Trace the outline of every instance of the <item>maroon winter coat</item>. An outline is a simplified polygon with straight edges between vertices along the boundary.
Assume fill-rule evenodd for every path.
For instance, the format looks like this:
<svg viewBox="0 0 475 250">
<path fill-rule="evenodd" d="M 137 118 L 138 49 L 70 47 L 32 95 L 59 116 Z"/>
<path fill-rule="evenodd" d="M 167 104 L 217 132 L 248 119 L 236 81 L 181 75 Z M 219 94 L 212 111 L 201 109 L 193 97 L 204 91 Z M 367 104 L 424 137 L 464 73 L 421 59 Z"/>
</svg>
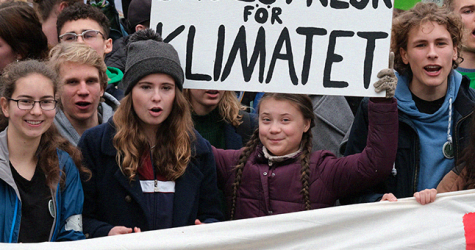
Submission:
<svg viewBox="0 0 475 250">
<path fill-rule="evenodd" d="M 340 158 L 328 151 L 316 151 L 312 153 L 310 160 L 310 181 L 309 192 L 312 209 L 329 207 L 334 205 L 337 199 L 352 193 L 360 191 L 386 178 L 390 174 L 396 156 L 398 132 L 398 120 L 396 99 L 376 103 L 372 101 L 369 102 L 369 129 L 367 146 L 362 153 Z M 234 219 L 238 219 L 256 217 L 273 214 L 280 214 L 305 210 L 303 199 L 301 194 L 302 186 L 300 179 L 301 166 L 297 156 L 282 162 L 271 162 L 264 157 L 262 151 L 262 145 L 259 145 L 256 150 L 252 153 L 243 170 L 242 180 L 238 190 Z M 242 150 L 225 150 L 213 148 L 216 161 L 219 188 L 223 190 L 227 202 L 228 214 L 232 204 L 232 187 L 235 177 L 235 168 Z"/>
</svg>

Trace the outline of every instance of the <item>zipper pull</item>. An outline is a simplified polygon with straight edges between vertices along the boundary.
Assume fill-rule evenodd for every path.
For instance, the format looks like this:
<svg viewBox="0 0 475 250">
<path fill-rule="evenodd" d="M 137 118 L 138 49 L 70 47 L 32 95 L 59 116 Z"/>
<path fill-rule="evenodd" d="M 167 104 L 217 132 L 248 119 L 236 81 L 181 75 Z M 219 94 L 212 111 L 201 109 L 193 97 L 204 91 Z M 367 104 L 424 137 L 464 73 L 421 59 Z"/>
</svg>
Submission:
<svg viewBox="0 0 475 250">
<path fill-rule="evenodd" d="M 156 178 L 154 181 L 154 192 L 159 192 L 158 184 L 158 180 Z"/>
</svg>

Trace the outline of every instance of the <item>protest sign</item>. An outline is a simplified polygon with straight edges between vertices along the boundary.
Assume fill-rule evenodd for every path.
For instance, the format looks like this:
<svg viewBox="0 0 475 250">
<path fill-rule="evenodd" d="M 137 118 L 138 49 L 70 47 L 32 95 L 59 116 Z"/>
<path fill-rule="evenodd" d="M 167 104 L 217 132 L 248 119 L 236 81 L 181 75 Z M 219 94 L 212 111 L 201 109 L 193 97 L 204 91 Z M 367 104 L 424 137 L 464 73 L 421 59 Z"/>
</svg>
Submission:
<svg viewBox="0 0 475 250">
<path fill-rule="evenodd" d="M 316 1 L 264 0 L 153 0 L 150 26 L 162 35 L 165 41 L 173 45 L 179 54 L 186 78 L 184 88 L 190 88 L 319 94 L 365 96 L 382 96 L 375 93 L 372 85 L 379 70 L 388 67 L 388 61 L 393 2 L 389 0 L 320 0 Z"/>
</svg>

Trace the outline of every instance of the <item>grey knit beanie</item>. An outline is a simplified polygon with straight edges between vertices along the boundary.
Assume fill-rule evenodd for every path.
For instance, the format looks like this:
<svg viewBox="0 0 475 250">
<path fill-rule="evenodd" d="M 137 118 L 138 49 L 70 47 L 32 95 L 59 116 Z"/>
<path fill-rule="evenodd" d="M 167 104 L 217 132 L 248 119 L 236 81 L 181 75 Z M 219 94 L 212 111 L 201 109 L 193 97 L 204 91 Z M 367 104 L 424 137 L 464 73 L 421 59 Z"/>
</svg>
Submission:
<svg viewBox="0 0 475 250">
<path fill-rule="evenodd" d="M 152 29 L 145 29 L 132 34 L 127 45 L 127 55 L 124 76 L 119 87 L 125 90 L 125 95 L 129 94 L 138 81 L 151 74 L 158 73 L 162 73 L 167 74 L 174 78 L 176 86 L 181 90 L 183 89 L 184 74 L 180 64 L 179 58 L 177 52 L 172 45 L 165 43 Z"/>
</svg>

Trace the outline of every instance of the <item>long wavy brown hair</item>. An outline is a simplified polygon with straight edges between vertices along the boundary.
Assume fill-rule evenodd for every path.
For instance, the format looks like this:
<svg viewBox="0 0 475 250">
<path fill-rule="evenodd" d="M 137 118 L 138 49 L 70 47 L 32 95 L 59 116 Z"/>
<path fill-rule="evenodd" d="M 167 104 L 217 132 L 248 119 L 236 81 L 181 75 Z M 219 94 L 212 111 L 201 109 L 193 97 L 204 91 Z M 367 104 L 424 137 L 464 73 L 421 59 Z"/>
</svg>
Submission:
<svg viewBox="0 0 475 250">
<path fill-rule="evenodd" d="M 61 149 L 70 155 L 79 171 L 85 175 L 87 180 L 90 176 L 90 171 L 82 165 L 82 159 L 81 152 L 68 141 L 61 136 L 53 123 L 48 130 L 42 135 L 39 145 L 36 151 L 36 156 L 38 160 L 38 166 L 46 176 L 46 182 L 49 187 L 54 190 L 59 182 L 64 188 L 65 174 L 59 169 L 59 161 L 57 153 L 57 149 Z M 55 97 L 58 89 L 58 83 L 57 76 L 53 70 L 47 67 L 45 63 L 34 60 L 28 60 L 9 64 L 5 69 L 4 73 L 0 79 L 0 83 L 2 87 L 2 97 L 11 98 L 16 88 L 16 82 L 20 79 L 28 76 L 32 74 L 41 74 L 52 81 Z M 0 130 L 4 130 L 9 120 L 3 113 L 0 116 Z"/>
<path fill-rule="evenodd" d="M 218 104 L 217 108 L 218 108 L 220 116 L 227 122 L 231 124 L 235 127 L 238 127 L 242 122 L 242 115 L 239 114 L 240 110 L 244 110 L 247 108 L 240 103 L 236 96 L 236 94 L 232 91 L 224 91 L 223 97 Z M 189 103 L 191 109 L 193 109 L 191 102 L 192 97 L 189 89 L 184 89 L 183 91 L 185 96 Z"/>
<path fill-rule="evenodd" d="M 134 111 L 131 94 L 126 95 L 121 101 L 120 105 L 113 117 L 117 132 L 113 139 L 113 144 L 117 151 L 116 160 L 124 175 L 128 177 L 130 181 L 133 181 L 141 162 L 139 161 L 146 151 L 151 150 L 154 164 L 158 173 L 164 176 L 169 180 L 175 180 L 183 175 L 192 155 L 191 148 L 192 141 L 195 139 L 190 109 L 188 104 L 182 92 L 175 86 L 175 97 L 170 115 L 162 123 L 156 135 L 146 135 L 141 128 L 140 119 Z M 147 137 L 155 136 L 157 144 L 151 149 Z"/>
<path fill-rule="evenodd" d="M 311 99 L 307 95 L 297 94 L 273 93 L 265 93 L 261 99 L 258 106 L 258 112 L 260 106 L 263 101 L 270 99 L 281 101 L 288 101 L 294 104 L 302 114 L 305 120 L 310 120 L 310 128 L 303 134 L 301 144 L 302 152 L 299 156 L 301 166 L 300 175 L 300 179 L 302 184 L 302 188 L 301 192 L 305 210 L 311 210 L 311 205 L 309 193 L 309 184 L 310 168 L 309 163 L 312 150 L 312 134 L 311 130 L 315 125 L 315 116 Z M 259 137 L 259 129 L 256 129 L 240 156 L 238 163 L 235 168 L 235 180 L 233 184 L 233 191 L 230 215 L 230 220 L 234 219 L 238 190 L 242 180 L 242 175 L 244 167 L 249 159 L 250 155 L 256 150 L 257 146 L 261 145 Z"/>
</svg>

